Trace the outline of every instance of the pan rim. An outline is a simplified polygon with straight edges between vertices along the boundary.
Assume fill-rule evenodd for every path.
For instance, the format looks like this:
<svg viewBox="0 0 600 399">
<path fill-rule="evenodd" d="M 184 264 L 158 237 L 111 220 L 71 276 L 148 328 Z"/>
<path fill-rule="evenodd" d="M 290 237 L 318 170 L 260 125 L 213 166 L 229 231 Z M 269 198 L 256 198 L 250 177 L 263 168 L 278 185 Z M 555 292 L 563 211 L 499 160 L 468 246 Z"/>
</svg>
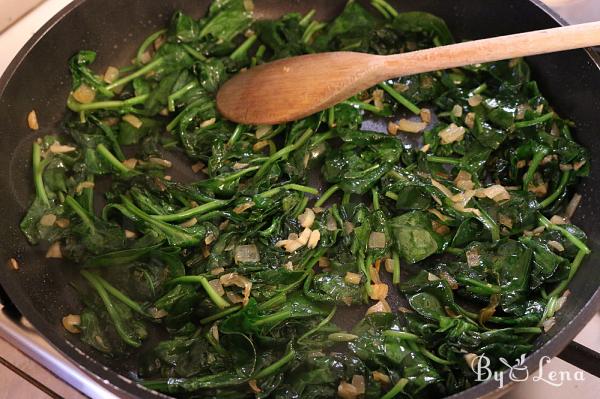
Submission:
<svg viewBox="0 0 600 399">
<path fill-rule="evenodd" d="M 170 398 L 168 396 L 146 388 L 129 378 L 106 367 L 96 359 L 81 351 L 72 343 L 50 329 L 49 323 L 38 314 L 31 302 L 23 301 L 14 304 L 23 315 L 27 314 L 27 319 L 44 339 L 78 368 L 88 374 L 95 382 L 116 392 L 121 396 L 132 397 Z M 600 286 L 586 303 L 582 305 L 574 317 L 553 337 L 542 346 L 536 349 L 527 356 L 524 365 L 532 372 L 537 370 L 541 359 L 545 356 L 555 357 L 567 346 L 600 308 Z M 0 78 L 0 98 L 2 97 L 9 83 L 21 64 L 30 52 L 44 36 L 73 11 L 84 4 L 88 0 L 74 0 L 58 12 L 35 33 L 19 51 Z M 503 388 L 491 379 L 448 397 L 453 399 L 474 398 L 496 395 L 514 382 L 505 384 Z M 567 25 L 567 22 L 540 0 L 528 0 L 548 16 L 558 25 Z M 583 49 L 591 60 L 600 73 L 600 55 L 590 49 Z M 15 289 L 0 280 L 0 284 L 10 298 L 18 296 Z M 503 374 L 505 381 L 509 381 L 507 370 Z M 59 342 L 66 345 L 59 346 L 54 342 Z M 42 335 L 41 330 L 47 331 Z"/>
</svg>

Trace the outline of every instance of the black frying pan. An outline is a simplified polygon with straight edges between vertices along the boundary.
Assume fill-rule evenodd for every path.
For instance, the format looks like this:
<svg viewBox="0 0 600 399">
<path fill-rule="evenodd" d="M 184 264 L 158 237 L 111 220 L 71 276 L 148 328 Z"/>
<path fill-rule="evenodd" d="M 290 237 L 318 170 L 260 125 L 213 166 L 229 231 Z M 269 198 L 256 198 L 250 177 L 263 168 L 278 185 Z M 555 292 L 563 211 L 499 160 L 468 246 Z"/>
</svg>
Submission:
<svg viewBox="0 0 600 399">
<path fill-rule="evenodd" d="M 35 136 L 58 132 L 71 82 L 66 61 L 79 49 L 94 49 L 100 53 L 96 67 L 101 69 L 110 64 L 125 65 L 143 38 L 164 25 L 175 10 L 181 9 L 197 17 L 205 13 L 208 0 L 76 0 L 45 25 L 24 47 L 0 80 L 0 170 L 4 171 L 0 177 L 0 186 L 5 193 L 0 199 L 0 213 L 4 218 L 4 229 L 0 230 L 0 281 L 5 295 L 17 308 L 52 344 L 104 384 L 109 384 L 123 396 L 158 397 L 162 395 L 148 391 L 126 378 L 134 367 L 126 362 L 104 358 L 64 331 L 61 324 L 61 316 L 79 309 L 77 297 L 68 284 L 78 274 L 75 267 L 45 260 L 45 249 L 30 247 L 17 227 L 32 196 L 30 172 L 30 147 Z M 588 233 L 593 252 L 569 286 L 572 295 L 557 316 L 557 322 L 553 329 L 538 340 L 538 349 L 529 356 L 525 364 L 531 372 L 536 369 L 542 356 L 556 356 L 575 336 L 600 307 L 600 273 L 596 270 L 600 262 L 600 216 L 595 205 L 600 198 L 600 163 L 594 160 L 600 153 L 597 130 L 600 125 L 600 57 L 590 52 L 579 50 L 528 58 L 536 79 L 559 113 L 577 122 L 576 138 L 592 151 L 591 177 L 584 180 L 579 190 L 584 199 L 575 216 L 575 222 Z M 445 19 L 458 40 L 481 38 L 552 27 L 561 22 L 536 1 L 514 0 L 401 0 L 390 2 L 402 11 L 419 10 L 431 12 Z M 342 10 L 345 0 L 312 0 L 300 1 L 254 0 L 258 18 L 274 18 L 291 11 L 305 12 L 317 8 L 317 18 L 330 19 Z M 499 393 L 497 384 L 491 380 L 454 396 L 462 398 L 473 398 Z M 35 134 L 27 128 L 26 115 L 32 108 L 36 111 L 42 128 Z M 15 272 L 4 264 L 11 257 L 16 257 L 22 268 Z"/>
</svg>

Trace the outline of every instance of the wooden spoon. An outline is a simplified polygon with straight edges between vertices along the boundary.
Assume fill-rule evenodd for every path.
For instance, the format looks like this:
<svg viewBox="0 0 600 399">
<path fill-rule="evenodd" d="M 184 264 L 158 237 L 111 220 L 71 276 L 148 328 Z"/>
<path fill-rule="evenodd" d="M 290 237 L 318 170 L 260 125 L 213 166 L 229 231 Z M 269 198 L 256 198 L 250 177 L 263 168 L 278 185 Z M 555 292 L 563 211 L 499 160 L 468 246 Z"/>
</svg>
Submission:
<svg viewBox="0 0 600 399">
<path fill-rule="evenodd" d="M 385 56 L 351 52 L 330 52 L 293 57 L 264 64 L 238 74 L 223 85 L 217 95 L 217 107 L 225 118 L 239 123 L 251 125 L 270 125 L 299 119 L 332 106 L 387 79 L 437 70 L 520 57 L 600 45 L 600 22 L 582 24 L 510 35 L 468 42 L 394 55 Z"/>
</svg>

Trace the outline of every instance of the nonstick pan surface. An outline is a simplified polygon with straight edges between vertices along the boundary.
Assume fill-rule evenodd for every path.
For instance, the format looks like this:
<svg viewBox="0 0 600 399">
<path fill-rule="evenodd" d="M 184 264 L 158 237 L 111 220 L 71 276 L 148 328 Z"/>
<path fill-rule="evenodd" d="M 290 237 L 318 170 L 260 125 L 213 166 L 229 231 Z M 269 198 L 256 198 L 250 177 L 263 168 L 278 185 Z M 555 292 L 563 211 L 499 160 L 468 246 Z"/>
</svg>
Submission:
<svg viewBox="0 0 600 399">
<path fill-rule="evenodd" d="M 78 276 L 77 267 L 44 259 L 45 249 L 28 245 L 18 226 L 32 195 L 30 159 L 31 143 L 35 137 L 60 132 L 60 123 L 65 113 L 65 100 L 72 86 L 66 61 L 80 49 L 98 50 L 99 57 L 95 67 L 101 70 L 110 64 L 124 65 L 129 61 L 137 46 L 146 36 L 164 26 L 174 11 L 181 9 L 197 18 L 204 13 L 209 2 L 205 0 L 76 0 L 45 25 L 23 48 L 0 80 L 0 147 L 4 153 L 0 157 L 0 184 L 3 194 L 0 198 L 0 213 L 4 227 L 0 232 L 0 283 L 6 294 L 24 316 L 56 347 L 82 368 L 94 375 L 100 383 L 110 385 L 123 396 L 150 397 L 163 396 L 144 389 L 132 381 L 133 359 L 130 363 L 104 357 L 87 347 L 63 329 L 61 319 L 63 315 L 77 311 L 80 307 L 77 297 L 69 283 Z M 557 322 L 553 329 L 539 338 L 537 350 L 529 355 L 525 364 L 531 373 L 537 368 L 543 356 L 555 356 L 568 344 L 600 307 L 600 215 L 595 204 L 600 202 L 600 163 L 595 161 L 595 154 L 600 154 L 600 142 L 597 138 L 600 125 L 600 83 L 599 56 L 582 50 L 528 58 L 535 78 L 558 112 L 576 122 L 575 134 L 578 141 L 592 151 L 591 176 L 583 181 L 578 191 L 584 197 L 573 221 L 588 233 L 590 246 L 593 251 L 570 284 L 571 296 L 557 316 Z M 433 13 L 445 19 L 458 40 L 475 39 L 557 26 L 561 22 L 535 1 L 515 0 L 401 0 L 389 2 L 401 11 L 421 10 Z M 341 11 L 346 0 L 313 0 L 299 1 L 255 0 L 255 13 L 260 18 L 274 18 L 291 11 L 306 12 L 315 7 L 318 19 L 331 19 Z M 498 384 L 491 380 L 454 396 L 462 398 L 477 398 L 485 395 L 498 393 Z M 26 116 L 33 108 L 37 111 L 41 129 L 34 133 L 27 128 Z M 4 262 L 13 257 L 17 258 L 21 267 L 15 272 Z"/>
</svg>

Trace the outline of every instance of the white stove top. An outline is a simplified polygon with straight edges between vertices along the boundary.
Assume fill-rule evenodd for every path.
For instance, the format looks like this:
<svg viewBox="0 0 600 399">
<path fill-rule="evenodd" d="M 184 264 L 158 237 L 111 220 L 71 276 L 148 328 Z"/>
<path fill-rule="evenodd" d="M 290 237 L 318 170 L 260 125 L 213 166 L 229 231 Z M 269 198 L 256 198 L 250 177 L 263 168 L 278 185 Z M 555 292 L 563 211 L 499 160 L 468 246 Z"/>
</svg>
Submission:
<svg viewBox="0 0 600 399">
<path fill-rule="evenodd" d="M 0 312 L 0 335 L 78 390 L 91 397 L 118 398 L 95 382 L 75 365 L 66 359 L 45 341 L 31 326 L 16 324 Z M 2 0 L 2 13 L 0 18 L 0 76 L 19 50 L 44 23 L 73 0 Z M 572 397 L 579 399 L 596 399 L 600 390 L 600 379 L 584 372 L 584 381 L 563 381 L 561 386 L 555 386 L 541 380 L 520 383 L 504 397 L 512 399 L 548 399 Z M 568 21 L 572 23 L 600 20 L 600 0 L 543 0 L 557 11 Z M 574 340 L 596 351 L 600 351 L 600 317 L 598 313 L 594 318 Z M 572 377 L 578 369 L 559 359 L 554 359 L 543 368 L 546 381 L 552 372 L 569 372 Z"/>
</svg>

